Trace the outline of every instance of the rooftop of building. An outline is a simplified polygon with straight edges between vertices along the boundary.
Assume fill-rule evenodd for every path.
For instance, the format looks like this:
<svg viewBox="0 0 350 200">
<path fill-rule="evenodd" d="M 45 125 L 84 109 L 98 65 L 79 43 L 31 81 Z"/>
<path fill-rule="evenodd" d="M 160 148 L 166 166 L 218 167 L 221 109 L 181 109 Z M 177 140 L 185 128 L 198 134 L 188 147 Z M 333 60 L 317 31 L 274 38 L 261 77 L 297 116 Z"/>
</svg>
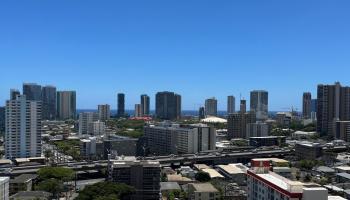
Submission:
<svg viewBox="0 0 350 200">
<path fill-rule="evenodd" d="M 10 199 L 19 199 L 24 200 L 41 199 L 49 199 L 52 195 L 51 193 L 43 191 L 22 191 L 17 193 L 13 195 L 12 195 Z"/>
<path fill-rule="evenodd" d="M 211 178 L 224 178 L 224 176 L 223 176 L 218 172 L 214 169 L 202 169 L 201 171 L 205 172 L 209 174 Z"/>
<path fill-rule="evenodd" d="M 0 177 L 0 183 L 4 183 L 9 181 L 11 179 L 8 177 Z"/>
<path fill-rule="evenodd" d="M 320 147 L 320 143 L 316 143 L 306 142 L 301 142 L 296 144 L 299 145 L 309 147 Z"/>
<path fill-rule="evenodd" d="M 347 200 L 345 198 L 338 196 L 328 196 L 328 200 Z"/>
<path fill-rule="evenodd" d="M 293 134 L 307 135 L 313 135 L 317 133 L 318 132 L 312 131 L 313 132 L 299 131 L 295 131 Z"/>
<path fill-rule="evenodd" d="M 39 176 L 36 174 L 21 174 L 21 175 L 15 178 L 10 180 L 10 183 L 25 183 L 29 181 L 37 178 Z"/>
<path fill-rule="evenodd" d="M 192 183 L 188 184 L 191 185 L 197 193 L 198 192 L 218 192 L 218 191 L 212 184 L 208 183 Z"/>
<path fill-rule="evenodd" d="M 129 160 L 125 159 L 123 160 L 113 160 L 112 163 L 113 163 L 112 167 L 115 168 L 123 168 L 138 165 L 142 165 L 144 167 L 160 167 L 160 163 L 158 161 L 148 160 Z"/>
<path fill-rule="evenodd" d="M 247 168 L 243 165 L 241 166 L 237 164 L 230 164 L 226 165 L 218 165 L 218 167 L 226 172 L 226 173 L 231 174 L 245 174 L 248 168 Z"/>
<path fill-rule="evenodd" d="M 179 190 L 181 189 L 178 183 L 176 182 L 161 182 L 160 185 L 160 189 L 161 191 L 168 190 Z"/>
<path fill-rule="evenodd" d="M 290 112 L 277 112 L 276 115 L 285 115 L 289 117 L 292 117 L 292 113 Z"/>
<path fill-rule="evenodd" d="M 338 173 L 335 175 L 348 179 L 350 179 L 350 174 L 348 173 Z"/>
<path fill-rule="evenodd" d="M 210 116 L 206 117 L 207 118 L 201 120 L 201 122 L 208 123 L 227 123 L 227 120 L 225 119 L 214 116 Z"/>
<path fill-rule="evenodd" d="M 273 139 L 282 138 L 286 138 L 286 136 L 261 136 L 259 137 L 249 137 L 252 139 Z"/>
<path fill-rule="evenodd" d="M 44 158 L 46 157 L 31 157 L 29 158 L 16 158 L 15 160 L 17 163 L 30 162 L 34 160 L 46 159 Z"/>
<path fill-rule="evenodd" d="M 211 169 L 211 167 L 210 167 L 205 164 L 194 164 L 194 168 L 198 170 L 207 169 Z"/>
<path fill-rule="evenodd" d="M 289 167 L 273 167 L 273 171 L 277 173 L 284 173 L 282 172 L 288 173 L 292 171 L 293 170 Z"/>
<path fill-rule="evenodd" d="M 289 161 L 283 159 L 277 158 L 256 158 L 258 159 L 254 159 L 252 160 L 259 161 L 263 161 L 268 160 L 274 163 L 289 163 Z"/>
<path fill-rule="evenodd" d="M 316 168 L 316 171 L 324 173 L 335 173 L 335 170 L 334 169 L 327 166 L 320 166 Z"/>
<path fill-rule="evenodd" d="M 309 188 L 312 187 L 312 188 L 316 187 L 318 188 L 320 186 L 314 183 L 305 183 L 298 181 L 293 181 L 284 177 L 281 176 L 275 173 L 270 171 L 263 173 L 255 173 L 254 171 L 250 170 L 249 169 L 248 174 L 253 174 L 261 180 L 271 183 L 273 185 L 291 193 L 302 193 L 303 189 L 309 187 Z"/>
<path fill-rule="evenodd" d="M 339 167 L 335 167 L 335 169 L 346 171 L 350 171 L 350 166 L 337 166 Z"/>
<path fill-rule="evenodd" d="M 12 162 L 11 160 L 7 159 L 0 159 L 0 165 L 9 164 L 13 163 Z"/>
<path fill-rule="evenodd" d="M 167 176 L 167 180 L 170 182 L 192 182 L 192 180 L 186 177 L 181 176 L 183 175 L 177 174 L 168 174 Z"/>
<path fill-rule="evenodd" d="M 345 190 L 337 186 L 333 185 L 324 185 L 324 187 L 330 190 L 337 192 L 342 192 Z"/>
</svg>

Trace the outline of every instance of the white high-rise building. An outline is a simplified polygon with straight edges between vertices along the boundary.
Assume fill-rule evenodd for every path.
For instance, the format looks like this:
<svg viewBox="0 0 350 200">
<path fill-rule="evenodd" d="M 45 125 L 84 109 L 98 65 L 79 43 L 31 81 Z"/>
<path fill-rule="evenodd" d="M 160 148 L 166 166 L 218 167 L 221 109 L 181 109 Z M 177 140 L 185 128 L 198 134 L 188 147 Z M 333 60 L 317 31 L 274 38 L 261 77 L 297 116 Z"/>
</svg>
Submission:
<svg viewBox="0 0 350 200">
<path fill-rule="evenodd" d="M 19 95 L 14 99 L 6 101 L 5 116 L 6 116 L 5 123 L 5 156 L 10 159 L 15 158 L 37 157 L 41 156 L 41 111 L 42 105 L 40 101 L 33 101 L 27 100 L 25 95 Z"/>
<path fill-rule="evenodd" d="M 216 129 L 212 127 L 208 126 L 204 124 L 198 124 L 188 125 L 180 127 L 180 125 L 176 124 L 159 124 L 159 126 L 152 126 L 145 127 L 144 131 L 144 135 L 147 139 L 150 152 L 159 155 L 179 154 L 183 154 L 196 153 L 204 151 L 215 150 L 216 136 Z"/>
<path fill-rule="evenodd" d="M 91 128 L 92 130 L 88 130 L 89 134 L 97 136 L 100 135 L 100 136 L 105 135 L 105 122 L 100 121 L 96 121 L 91 123 L 90 124 L 88 128 L 89 129 Z"/>
<path fill-rule="evenodd" d="M 98 105 L 98 108 L 99 120 L 103 121 L 103 122 L 110 119 L 110 105 L 106 104 L 104 105 Z"/>
<path fill-rule="evenodd" d="M 79 135 L 92 134 L 91 132 L 92 128 L 91 127 L 93 122 L 95 122 L 99 120 L 99 116 L 98 113 L 90 112 L 84 112 L 79 114 Z"/>
</svg>

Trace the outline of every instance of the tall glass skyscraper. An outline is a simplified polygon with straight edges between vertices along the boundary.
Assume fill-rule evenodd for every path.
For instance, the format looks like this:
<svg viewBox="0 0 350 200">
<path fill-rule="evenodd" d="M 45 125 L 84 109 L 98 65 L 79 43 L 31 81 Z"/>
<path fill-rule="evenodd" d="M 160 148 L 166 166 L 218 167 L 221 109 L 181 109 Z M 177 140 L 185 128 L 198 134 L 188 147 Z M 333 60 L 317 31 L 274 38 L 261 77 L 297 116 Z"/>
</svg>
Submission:
<svg viewBox="0 0 350 200">
<path fill-rule="evenodd" d="M 41 101 L 42 99 L 42 95 L 41 86 L 35 83 L 24 83 L 23 86 L 23 94 L 26 95 L 26 99 L 28 100 L 35 101 Z"/>
<path fill-rule="evenodd" d="M 122 117 L 125 116 L 125 94 L 123 93 L 119 93 L 117 94 L 118 100 L 117 111 L 117 115 L 118 117 Z"/>
<path fill-rule="evenodd" d="M 61 120 L 71 119 L 75 119 L 76 117 L 76 92 L 74 91 L 58 91 L 57 94 L 57 117 Z"/>
<path fill-rule="evenodd" d="M 142 95 L 141 96 L 141 115 L 144 116 L 149 116 L 150 114 L 150 97 L 148 95 L 144 94 Z"/>
<path fill-rule="evenodd" d="M 205 114 L 208 116 L 217 116 L 217 99 L 216 101 L 215 97 L 211 97 L 213 98 L 206 99 L 205 102 Z"/>
<path fill-rule="evenodd" d="M 268 119 L 268 92 L 263 90 L 255 90 L 250 92 L 250 111 L 252 111 L 256 113 L 256 119 L 259 121 L 263 121 L 267 119 Z"/>
<path fill-rule="evenodd" d="M 56 94 L 56 87 L 52 86 L 45 86 L 43 87 L 42 88 L 42 116 L 43 120 L 51 120 L 55 119 L 57 114 L 56 113 L 57 108 L 56 107 L 56 103 L 57 99 Z"/>
<path fill-rule="evenodd" d="M 233 96 L 228 96 L 227 99 L 227 114 L 234 113 L 235 113 L 235 97 Z"/>
<path fill-rule="evenodd" d="M 172 92 L 164 91 L 166 92 L 158 92 L 156 95 L 156 117 L 160 119 L 171 120 L 177 119 L 181 118 L 181 96 Z"/>
</svg>

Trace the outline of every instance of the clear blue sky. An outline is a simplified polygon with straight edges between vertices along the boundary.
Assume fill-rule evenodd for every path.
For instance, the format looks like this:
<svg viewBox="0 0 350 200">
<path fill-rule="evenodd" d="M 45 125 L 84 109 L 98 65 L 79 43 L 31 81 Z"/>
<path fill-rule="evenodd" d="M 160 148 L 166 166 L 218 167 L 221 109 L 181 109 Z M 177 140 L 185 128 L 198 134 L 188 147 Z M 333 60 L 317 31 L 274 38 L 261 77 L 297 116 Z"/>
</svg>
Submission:
<svg viewBox="0 0 350 200">
<path fill-rule="evenodd" d="M 51 1 L 29 0 L 23 1 L 9 0 L 0 2 L 0 105 L 4 105 L 10 88 L 22 88 L 22 82 L 33 82 L 56 85 L 59 90 L 77 90 L 78 108 L 95 108 L 97 104 L 108 103 L 116 108 L 116 92 L 126 92 L 126 107 L 132 109 L 134 104 L 139 102 L 139 94 L 146 93 L 150 95 L 152 108 L 154 108 L 154 95 L 157 91 L 170 90 L 182 95 L 184 109 L 196 109 L 206 98 L 214 96 L 219 99 L 219 110 L 226 110 L 226 95 L 242 96 L 249 99 L 249 91 L 255 89 L 269 90 L 270 110 L 280 110 L 285 107 L 295 106 L 300 108 L 302 91 L 311 91 L 315 96 L 317 83 L 332 83 L 339 80 L 344 85 L 350 85 L 350 0 L 313 0 L 214 0 L 116 0 L 110 1 L 70 0 Z"/>
</svg>

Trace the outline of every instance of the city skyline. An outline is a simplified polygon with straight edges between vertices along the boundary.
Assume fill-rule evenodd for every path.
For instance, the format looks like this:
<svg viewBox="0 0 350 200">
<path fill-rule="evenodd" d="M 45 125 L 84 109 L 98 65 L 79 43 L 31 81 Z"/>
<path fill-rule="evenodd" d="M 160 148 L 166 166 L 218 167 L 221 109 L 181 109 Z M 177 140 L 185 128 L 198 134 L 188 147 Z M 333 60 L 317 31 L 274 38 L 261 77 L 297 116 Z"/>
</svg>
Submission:
<svg viewBox="0 0 350 200">
<path fill-rule="evenodd" d="M 139 99 L 131 98 L 136 102 L 128 102 L 128 93 L 121 93 L 119 92 L 114 95 L 115 100 L 109 100 L 110 103 L 101 102 L 94 106 L 86 108 L 79 107 L 79 92 L 73 89 L 69 91 L 73 91 L 76 92 L 77 103 L 77 110 L 98 110 L 98 106 L 102 104 L 106 104 L 110 106 L 110 111 L 118 111 L 118 94 L 124 94 L 125 96 L 124 105 L 125 103 L 125 111 L 135 110 L 135 104 L 141 104 L 140 97 L 143 95 L 148 95 L 150 98 L 150 111 L 155 112 L 155 100 L 156 94 L 143 93 L 137 96 Z M 227 112 L 227 96 L 218 98 L 214 96 L 206 98 L 202 99 L 203 103 L 195 104 L 199 107 L 193 107 L 193 109 L 189 108 L 187 109 L 186 107 L 180 110 L 187 111 L 196 111 L 201 107 L 205 107 L 205 102 L 207 99 L 214 98 L 217 100 L 217 112 Z M 293 105 L 282 107 L 279 109 L 269 109 L 274 107 L 268 103 L 269 111 L 273 112 L 278 111 L 291 111 L 292 107 L 296 111 L 303 113 L 303 100 L 298 99 L 300 100 L 300 105 L 297 106 Z M 233 95 L 237 100 L 237 97 L 239 101 L 235 101 L 235 107 L 239 108 L 240 104 L 239 100 L 246 100 L 249 104 L 250 100 L 250 96 L 244 97 L 241 92 L 240 96 Z M 43 88 L 48 87 L 57 87 L 58 92 L 62 91 L 58 87 L 52 84 L 43 84 L 23 82 L 21 87 L 28 84 L 34 84 L 39 86 Z M 8 97 L 4 97 L 5 101 L 11 99 L 12 91 L 17 91 L 23 94 L 23 89 L 14 88 L 10 88 L 7 92 Z M 317 99 L 317 85 L 331 85 L 337 82 L 331 83 L 320 83 L 316 85 L 316 92 L 304 91 L 312 94 L 312 99 Z M 163 91 L 157 91 L 160 92 L 172 92 L 174 91 L 165 90 Z M 250 94 L 257 90 L 252 90 L 246 93 Z M 300 98 L 303 98 L 304 93 L 300 93 Z M 186 103 L 182 101 L 182 106 L 183 108 Z M 5 106 L 0 103 L 0 107 Z M 341 81 L 340 84 L 345 85 Z M 268 90 L 262 90 L 268 92 Z M 240 112 L 237 109 L 236 112 Z M 221 102 L 218 100 L 220 98 Z"/>
<path fill-rule="evenodd" d="M 254 1 L 254 3 L 225 1 L 219 3 L 198 1 L 167 2 L 157 1 L 132 3 L 128 2 L 112 2 L 105 4 L 78 1 L 74 2 L 65 1 L 60 3 L 50 2 L 2 2 L 0 8 L 0 18 L 9 20 L 1 20 L 0 45 L 2 79 L 0 86 L 0 106 L 4 106 L 10 88 L 22 88 L 22 82 L 33 82 L 43 85 L 55 85 L 58 90 L 77 90 L 77 109 L 94 109 L 99 104 L 110 104 L 112 109 L 116 109 L 116 93 L 126 93 L 125 109 L 133 109 L 138 102 L 141 94 L 149 94 L 151 109 L 154 110 L 154 97 L 158 91 L 174 91 L 182 96 L 183 110 L 197 110 L 205 99 L 214 96 L 218 99 L 218 110 L 226 110 L 226 99 L 228 95 L 234 95 L 238 102 L 240 95 L 249 101 L 249 92 L 253 90 L 267 90 L 269 94 L 269 110 L 273 111 L 292 106 L 296 107 L 301 111 L 302 92 L 310 91 L 316 97 L 317 84 L 331 84 L 339 80 L 343 85 L 350 85 L 347 75 L 350 71 L 348 54 L 350 45 L 349 35 L 350 31 L 347 20 L 350 16 L 348 9 L 350 2 L 341 0 L 336 4 L 320 1 L 316 4 L 304 1 L 288 2 L 273 1 L 267 2 Z"/>
</svg>

